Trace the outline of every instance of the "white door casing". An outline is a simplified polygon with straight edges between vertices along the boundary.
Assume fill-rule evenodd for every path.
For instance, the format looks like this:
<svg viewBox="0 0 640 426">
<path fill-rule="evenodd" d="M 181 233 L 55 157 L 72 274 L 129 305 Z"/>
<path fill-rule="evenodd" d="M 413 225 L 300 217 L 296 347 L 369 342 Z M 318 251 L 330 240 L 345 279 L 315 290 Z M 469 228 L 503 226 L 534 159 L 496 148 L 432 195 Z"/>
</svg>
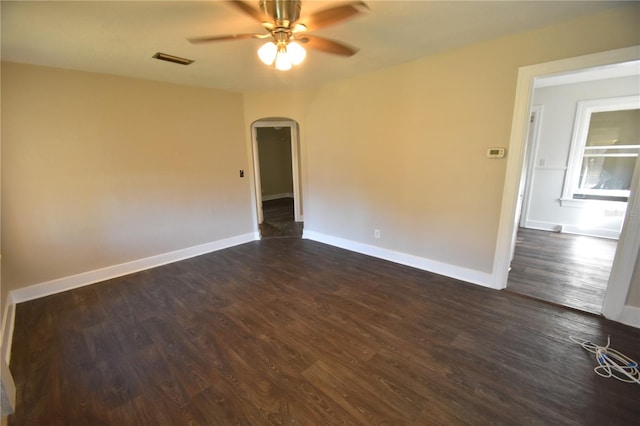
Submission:
<svg viewBox="0 0 640 426">
<path fill-rule="evenodd" d="M 506 287 L 512 251 L 515 244 L 514 231 L 518 224 L 517 212 L 524 164 L 534 81 L 538 77 L 574 72 L 588 68 L 608 66 L 614 64 L 640 60 L 640 45 L 523 67 L 519 68 L 516 92 L 507 164 L 493 270 L 493 287 L 501 289 Z M 621 318 L 635 264 L 640 248 L 640 197 L 638 197 L 640 168 L 636 167 L 631 195 L 608 286 L 602 311 L 605 317 L 616 320 Z"/>
<path fill-rule="evenodd" d="M 262 127 L 278 127 L 289 128 L 291 137 L 291 147 L 292 169 L 294 201 L 294 219 L 297 223 L 303 221 L 300 176 L 299 142 L 298 125 L 294 120 L 284 119 L 260 119 L 251 124 L 251 130 L 253 155 L 254 177 L 255 192 L 258 222 L 260 225 L 263 221 L 262 199 L 261 192 L 260 167 L 257 134 L 257 128 Z"/>
</svg>

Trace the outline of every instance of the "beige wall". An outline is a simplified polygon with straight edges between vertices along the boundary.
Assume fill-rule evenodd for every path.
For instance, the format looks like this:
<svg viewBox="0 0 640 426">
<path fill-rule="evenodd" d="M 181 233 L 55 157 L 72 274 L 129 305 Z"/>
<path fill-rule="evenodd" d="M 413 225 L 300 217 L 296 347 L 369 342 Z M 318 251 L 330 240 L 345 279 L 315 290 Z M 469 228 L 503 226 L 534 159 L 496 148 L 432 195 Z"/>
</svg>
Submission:
<svg viewBox="0 0 640 426">
<path fill-rule="evenodd" d="M 104 75 L 8 63 L 2 63 L 2 308 L 5 304 L 6 291 L 26 286 L 247 233 L 254 231 L 249 178 L 239 178 L 239 169 L 248 169 L 241 94 Z"/>
<path fill-rule="evenodd" d="M 305 195 L 305 229 L 358 242 L 370 244 L 477 271 L 492 272 L 505 172 L 506 160 L 490 160 L 485 157 L 486 148 L 509 144 L 518 67 L 633 45 L 639 42 L 638 9 L 635 5 L 541 29 L 458 49 L 393 68 L 324 86 L 304 93 L 278 94 L 280 107 L 272 105 L 273 94 L 261 93 L 245 94 L 245 124 L 269 115 L 282 115 L 294 118 L 300 123 Z M 381 229 L 382 239 L 374 240 L 374 228 Z"/>
</svg>

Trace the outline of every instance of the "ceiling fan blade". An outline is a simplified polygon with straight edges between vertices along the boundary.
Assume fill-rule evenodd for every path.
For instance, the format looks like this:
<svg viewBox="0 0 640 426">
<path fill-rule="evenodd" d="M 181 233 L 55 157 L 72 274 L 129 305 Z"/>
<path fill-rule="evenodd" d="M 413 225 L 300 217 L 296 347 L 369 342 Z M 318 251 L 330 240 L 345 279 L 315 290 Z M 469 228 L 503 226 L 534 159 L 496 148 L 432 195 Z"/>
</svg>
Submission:
<svg viewBox="0 0 640 426">
<path fill-rule="evenodd" d="M 270 36 L 270 34 L 234 34 L 236 35 L 212 36 L 207 36 L 191 38 L 187 39 L 190 43 L 194 44 L 210 42 L 224 41 L 237 40 L 241 40 L 255 38 L 266 38 Z"/>
<path fill-rule="evenodd" d="M 229 2 L 238 9 L 255 20 L 262 23 L 268 20 L 266 18 L 260 10 L 256 9 L 244 1 L 237 0 L 233 0 Z"/>
<path fill-rule="evenodd" d="M 304 18 L 300 21 L 309 31 L 313 31 L 333 25 L 362 13 L 363 9 L 368 9 L 367 5 L 361 1 L 354 1 L 314 13 Z"/>
<path fill-rule="evenodd" d="M 305 44 L 305 47 L 333 54 L 344 56 L 352 56 L 360 50 L 358 49 L 339 42 L 321 37 L 308 35 L 305 35 L 295 39 Z"/>
</svg>

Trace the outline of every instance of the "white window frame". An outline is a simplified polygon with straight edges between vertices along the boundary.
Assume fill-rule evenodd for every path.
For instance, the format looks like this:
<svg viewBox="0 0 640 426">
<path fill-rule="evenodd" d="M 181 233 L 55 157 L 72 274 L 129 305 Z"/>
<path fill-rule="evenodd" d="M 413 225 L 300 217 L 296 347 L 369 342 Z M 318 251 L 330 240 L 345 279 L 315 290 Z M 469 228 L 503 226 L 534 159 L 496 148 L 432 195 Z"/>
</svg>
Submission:
<svg viewBox="0 0 640 426">
<path fill-rule="evenodd" d="M 560 200 L 562 206 L 583 206 L 588 203 L 602 203 L 621 202 L 617 201 L 583 199 L 574 199 L 574 195 L 578 186 L 583 158 L 592 114 L 598 112 L 603 112 L 636 109 L 640 109 L 640 95 L 627 96 L 583 101 L 579 101 L 577 107 L 574 127 L 562 196 Z M 610 196 L 629 196 L 629 191 L 621 191 L 611 190 Z M 583 190 L 578 193 L 584 193 Z"/>
</svg>

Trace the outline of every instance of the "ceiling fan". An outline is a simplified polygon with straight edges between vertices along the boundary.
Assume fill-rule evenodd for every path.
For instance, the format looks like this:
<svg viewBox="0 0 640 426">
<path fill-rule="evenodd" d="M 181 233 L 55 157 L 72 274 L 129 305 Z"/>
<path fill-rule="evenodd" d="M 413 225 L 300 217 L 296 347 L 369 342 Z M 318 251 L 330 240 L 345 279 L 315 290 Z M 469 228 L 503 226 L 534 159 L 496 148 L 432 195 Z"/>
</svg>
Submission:
<svg viewBox="0 0 640 426">
<path fill-rule="evenodd" d="M 349 57 L 357 53 L 358 49 L 339 42 L 322 37 L 308 34 L 307 31 L 313 31 L 333 25 L 361 14 L 367 7 L 363 1 L 354 1 L 348 2 L 316 12 L 304 18 L 300 18 L 302 0 L 259 0 L 259 10 L 244 1 L 236 0 L 229 3 L 261 24 L 267 32 L 189 38 L 188 41 L 195 44 L 211 42 L 248 39 L 255 38 L 269 40 L 258 51 L 258 55 L 263 62 L 268 65 L 274 65 L 277 70 L 288 70 L 302 62 L 306 56 L 306 52 L 303 46 L 328 53 Z"/>
</svg>

